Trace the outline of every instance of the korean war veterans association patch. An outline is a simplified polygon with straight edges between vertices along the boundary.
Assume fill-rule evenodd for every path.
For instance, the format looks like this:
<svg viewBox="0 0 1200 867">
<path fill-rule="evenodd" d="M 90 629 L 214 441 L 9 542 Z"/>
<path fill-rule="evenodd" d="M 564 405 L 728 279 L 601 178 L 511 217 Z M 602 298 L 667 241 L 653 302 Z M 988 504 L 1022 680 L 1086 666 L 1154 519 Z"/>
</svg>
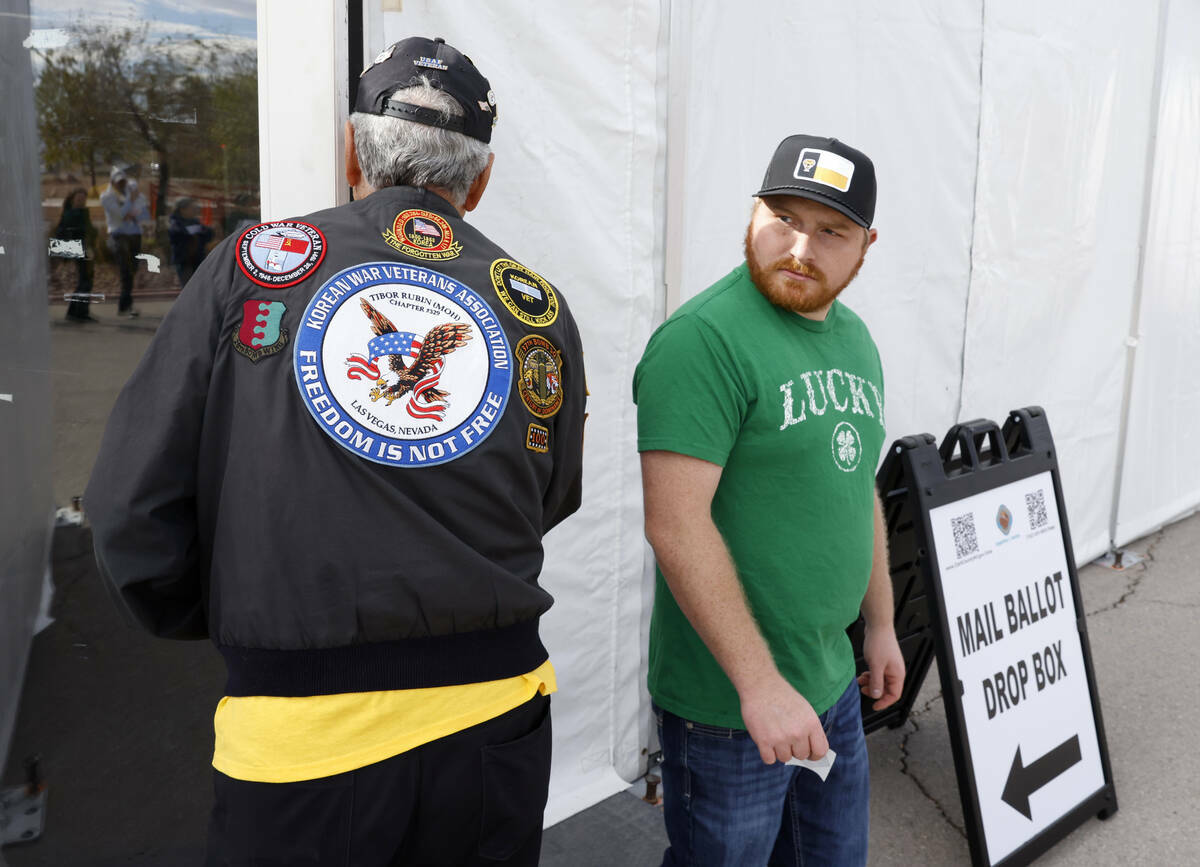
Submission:
<svg viewBox="0 0 1200 867">
<path fill-rule="evenodd" d="M 431 466 L 456 459 L 482 443 L 498 425 L 509 400 L 513 363 L 509 342 L 491 307 L 470 288 L 437 272 L 414 265 L 378 262 L 349 267 L 330 278 L 313 296 L 303 316 L 294 342 L 295 378 L 299 393 L 319 427 L 341 446 L 359 457 L 382 464 L 405 468 Z"/>
<path fill-rule="evenodd" d="M 842 156 L 825 150 L 814 148 L 807 148 L 801 151 L 793 174 L 796 179 L 806 179 L 832 187 L 844 193 L 849 190 L 855 167 L 854 163 Z"/>
<path fill-rule="evenodd" d="M 492 283 L 502 303 L 519 321 L 534 327 L 543 327 L 552 324 L 557 317 L 559 306 L 557 297 L 551 285 L 538 274 L 514 261 L 507 259 L 497 259 L 492 263 L 491 270 Z"/>
<path fill-rule="evenodd" d="M 527 431 L 526 448 L 532 451 L 543 454 L 548 453 L 549 449 L 550 433 L 549 429 L 541 425 L 534 423 L 530 423 Z"/>
<path fill-rule="evenodd" d="M 298 221 L 282 221 L 259 224 L 246 229 L 239 238 L 235 249 L 239 267 L 251 281 L 269 288 L 287 288 L 304 280 L 321 262 L 325 254 L 326 244 L 323 234 L 316 227 Z"/>
<path fill-rule="evenodd" d="M 387 244 L 400 252 L 418 259 L 432 261 L 453 259 L 460 255 L 462 246 L 454 240 L 453 229 L 443 217 L 429 211 L 418 209 L 408 209 L 397 215 L 391 228 L 382 234 Z"/>
<path fill-rule="evenodd" d="M 257 362 L 260 358 L 277 353 L 287 344 L 289 335 L 287 330 L 280 327 L 282 316 L 287 310 L 283 302 L 252 299 L 244 302 L 242 322 L 238 330 L 233 333 L 232 342 L 235 350 L 249 358 L 253 362 Z"/>
<path fill-rule="evenodd" d="M 547 418 L 558 412 L 563 402 L 561 364 L 561 353 L 546 339 L 537 335 L 529 335 L 519 341 L 514 351 L 520 375 L 519 390 L 522 401 L 531 413 L 540 418 Z"/>
</svg>

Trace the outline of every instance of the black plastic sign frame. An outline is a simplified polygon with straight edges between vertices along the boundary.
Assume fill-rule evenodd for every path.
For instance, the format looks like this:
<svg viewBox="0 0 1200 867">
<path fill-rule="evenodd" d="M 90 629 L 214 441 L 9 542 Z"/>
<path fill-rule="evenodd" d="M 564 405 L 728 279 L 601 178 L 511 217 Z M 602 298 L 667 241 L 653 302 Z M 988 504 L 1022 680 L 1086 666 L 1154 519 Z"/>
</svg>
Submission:
<svg viewBox="0 0 1200 867">
<path fill-rule="evenodd" d="M 895 614 L 894 623 L 899 645 L 905 662 L 906 676 L 901 699 L 890 707 L 877 711 L 872 708 L 874 699 L 864 696 L 861 703 L 864 731 L 868 734 L 883 727 L 896 728 L 903 724 L 910 713 L 935 654 L 935 640 L 929 579 L 922 550 L 924 544 L 916 511 L 919 505 L 916 497 L 909 496 L 910 486 L 905 477 L 907 463 L 901 457 L 902 452 L 923 444 L 933 447 L 936 442 L 930 434 L 917 437 L 907 437 L 894 444 L 877 474 L 876 486 L 880 496 L 889 549 L 889 563 L 893 587 Z M 861 617 L 847 629 L 855 654 L 858 675 L 868 670 L 862 652 L 866 621 Z"/>
<path fill-rule="evenodd" d="M 1053 441 L 1045 414 L 1039 406 L 1013 411 L 1002 428 L 985 419 L 953 426 L 939 449 L 929 433 L 895 441 L 877 477 L 888 535 L 896 610 L 896 629 L 908 671 L 902 700 L 877 713 L 864 698 L 864 729 L 899 726 L 906 719 L 935 653 L 973 866 L 1017 867 L 1029 864 L 1093 815 L 1105 820 L 1117 811 L 1117 803 Z M 1001 638 L 1020 604 L 1022 619 L 1030 611 L 1035 622 L 1055 601 L 1046 594 L 1057 593 L 1061 611 L 1074 610 L 1074 623 L 1058 620 L 1056 628 L 1077 631 L 1078 656 L 1069 667 L 1082 663 L 1094 734 L 1086 729 L 1080 756 L 1081 736 L 1067 736 L 1043 753 L 1021 756 L 1019 741 L 1016 754 L 989 755 L 987 761 L 1002 761 L 1007 772 L 1001 802 L 981 804 L 970 739 L 963 683 L 956 660 L 955 641 L 961 656 Z M 995 605 L 980 606 L 972 617 L 949 613 L 941 563 L 946 552 L 936 552 L 931 511 L 1040 476 L 1051 479 L 1054 503 L 1044 502 L 1044 509 L 1056 508 L 1066 575 L 1047 576 L 1043 584 L 1010 594 L 1006 594 L 998 616 Z M 994 819 L 992 840 L 985 831 L 984 810 L 1004 812 L 1008 827 L 1032 820 L 1030 796 L 1081 762 L 1099 764 L 1100 785 L 1050 820 L 1039 815 L 1041 830 L 1028 836 L 1001 839 Z M 1016 685 L 1022 698 L 1035 691 L 1032 674 L 1038 677 L 1037 691 L 1047 687 L 1063 662 L 1048 647 L 1044 659 L 1019 661 L 1007 678 L 998 671 L 996 683 L 972 692 L 973 700 L 986 693 L 989 718 L 1017 704 L 1005 705 L 1005 682 Z M 862 670 L 862 620 L 849 629 Z M 995 518 L 1006 536 L 1015 517 L 1002 505 Z M 977 749 L 995 751 L 995 743 L 979 743 Z M 1072 604 L 1061 604 L 1067 591 Z M 988 779 L 994 793 L 997 780 Z M 1003 609 L 1012 601 L 1012 614 Z"/>
</svg>

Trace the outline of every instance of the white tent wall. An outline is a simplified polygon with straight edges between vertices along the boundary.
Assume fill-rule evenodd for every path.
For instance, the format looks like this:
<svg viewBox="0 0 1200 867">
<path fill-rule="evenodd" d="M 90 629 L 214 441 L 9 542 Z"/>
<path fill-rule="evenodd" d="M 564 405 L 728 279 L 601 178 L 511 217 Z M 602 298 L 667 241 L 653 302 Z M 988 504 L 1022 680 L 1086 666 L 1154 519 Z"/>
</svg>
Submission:
<svg viewBox="0 0 1200 867">
<path fill-rule="evenodd" d="M 1165 33 L 1159 110 L 1140 305 L 1131 334 L 1138 339 L 1134 359 L 1133 391 L 1128 414 L 1129 427 L 1115 539 L 1117 546 L 1125 544 L 1196 508 L 1200 500 L 1200 462 L 1196 461 L 1195 432 L 1200 426 L 1200 379 L 1197 375 L 1197 358 L 1200 354 L 1200 162 L 1200 53 L 1200 5 L 1190 0 L 1171 0 Z"/>
<path fill-rule="evenodd" d="M 548 536 L 542 583 L 557 601 L 543 621 L 542 633 L 557 672 L 561 692 L 554 704 L 555 750 L 547 824 L 559 820 L 622 788 L 642 771 L 649 724 L 640 684 L 644 553 L 634 411 L 629 392 L 633 368 L 649 335 L 661 280 L 654 267 L 658 221 L 655 214 L 656 160 L 660 139 L 656 92 L 660 11 L 657 0 L 604 3 L 480 3 L 469 0 L 409 1 L 400 12 L 384 12 L 382 46 L 410 35 L 442 36 L 468 53 L 494 86 L 499 112 L 491 146 L 497 155 L 489 190 L 471 222 L 562 290 L 580 327 L 586 353 L 589 416 L 585 439 L 585 503 L 579 512 Z"/>
<path fill-rule="evenodd" d="M 752 202 L 776 143 L 789 134 L 803 132 L 836 137 L 872 155 L 880 182 L 876 216 L 879 238 L 845 300 L 867 322 L 880 348 L 886 380 L 886 422 L 890 438 L 926 430 L 940 435 L 954 418 L 959 394 L 963 323 L 968 282 L 978 119 L 981 10 L 979 4 L 948 0 L 899 5 L 861 0 L 836 6 L 776 0 L 739 4 L 692 4 L 675 0 L 673 15 L 691 13 L 691 43 L 674 49 L 688 54 L 678 65 L 687 77 L 684 146 L 669 151 L 684 161 L 682 187 L 667 189 L 671 199 L 684 198 L 679 225 L 668 228 L 682 237 L 681 300 L 697 294 L 741 261 L 743 238 Z M 678 129 L 672 104 L 672 134 Z"/>
<path fill-rule="evenodd" d="M 1158 27 L 1156 3 L 1131 16 L 1126 6 L 1081 0 L 1048 4 L 1037 0 L 986 3 L 979 166 L 970 297 L 966 323 L 962 418 L 1003 418 L 1008 410 L 1033 403 L 1045 408 L 1054 433 L 1075 551 L 1081 563 L 1108 549 L 1129 323 L 1136 283 Z"/>
<path fill-rule="evenodd" d="M 257 0 L 257 47 L 259 93 L 265 97 L 275 93 L 305 93 L 306 99 L 259 99 L 261 212 L 263 220 L 282 219 L 349 202 L 349 190 L 345 181 L 343 122 L 347 116 L 347 8 L 345 3 L 326 0 L 290 0 L 286 3 Z M 297 55 L 305 57 L 305 63 L 296 63 Z"/>
</svg>

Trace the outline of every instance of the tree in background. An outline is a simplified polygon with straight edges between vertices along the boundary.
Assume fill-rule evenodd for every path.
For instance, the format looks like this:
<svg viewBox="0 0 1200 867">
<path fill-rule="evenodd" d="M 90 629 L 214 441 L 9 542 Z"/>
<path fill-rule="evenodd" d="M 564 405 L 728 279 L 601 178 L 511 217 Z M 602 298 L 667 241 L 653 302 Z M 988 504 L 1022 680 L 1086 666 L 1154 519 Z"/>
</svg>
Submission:
<svg viewBox="0 0 1200 867">
<path fill-rule="evenodd" d="M 257 56 L 247 51 L 225 57 L 223 73 L 213 81 L 211 101 L 212 114 L 211 138 L 225 149 L 225 165 L 210 165 L 209 172 L 212 177 L 219 168 L 225 171 L 227 184 L 237 188 L 257 188 L 259 184 L 257 65 Z M 216 160 L 222 160 L 221 154 L 214 154 Z"/>
<path fill-rule="evenodd" d="M 96 52 L 72 48 L 40 53 L 44 63 L 35 91 L 39 115 L 39 131 L 43 145 L 45 162 L 54 165 L 81 165 L 87 167 L 93 189 L 97 184 L 96 169 L 97 160 L 106 161 L 108 152 L 121 153 L 131 146 L 131 131 L 126 120 L 114 112 L 110 103 L 115 84 L 110 78 L 108 66 Z"/>
<path fill-rule="evenodd" d="M 252 51 L 237 51 L 195 39 L 149 41 L 146 28 L 115 28 L 82 25 L 73 29 L 69 45 L 40 54 L 44 63 L 35 91 L 40 115 L 39 124 L 47 165 L 86 165 L 96 186 L 96 165 L 120 160 L 154 162 L 159 176 L 154 213 L 165 219 L 171 176 L 206 177 L 242 186 L 257 187 L 258 171 L 256 57 Z M 135 154 L 149 156 L 148 160 L 129 160 Z"/>
</svg>

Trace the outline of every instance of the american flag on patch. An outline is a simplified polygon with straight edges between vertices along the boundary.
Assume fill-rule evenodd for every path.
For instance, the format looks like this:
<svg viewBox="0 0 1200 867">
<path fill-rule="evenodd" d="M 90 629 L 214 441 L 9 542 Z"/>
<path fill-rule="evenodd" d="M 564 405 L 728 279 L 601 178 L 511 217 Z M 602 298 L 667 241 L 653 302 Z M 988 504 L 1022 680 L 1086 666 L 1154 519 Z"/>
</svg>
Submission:
<svg viewBox="0 0 1200 867">
<path fill-rule="evenodd" d="M 397 331 L 378 336 L 371 340 L 368 345 L 367 358 L 374 359 L 389 355 L 414 356 L 419 353 L 422 343 L 417 334 Z"/>
<path fill-rule="evenodd" d="M 303 253 L 307 251 L 308 243 L 307 239 L 287 237 L 276 233 L 267 235 L 261 235 L 255 239 L 255 246 L 285 252 Z"/>
<path fill-rule="evenodd" d="M 440 237 L 440 231 L 436 226 L 429 222 L 418 218 L 414 218 L 413 223 L 413 231 L 419 234 L 434 237 Z"/>
</svg>

